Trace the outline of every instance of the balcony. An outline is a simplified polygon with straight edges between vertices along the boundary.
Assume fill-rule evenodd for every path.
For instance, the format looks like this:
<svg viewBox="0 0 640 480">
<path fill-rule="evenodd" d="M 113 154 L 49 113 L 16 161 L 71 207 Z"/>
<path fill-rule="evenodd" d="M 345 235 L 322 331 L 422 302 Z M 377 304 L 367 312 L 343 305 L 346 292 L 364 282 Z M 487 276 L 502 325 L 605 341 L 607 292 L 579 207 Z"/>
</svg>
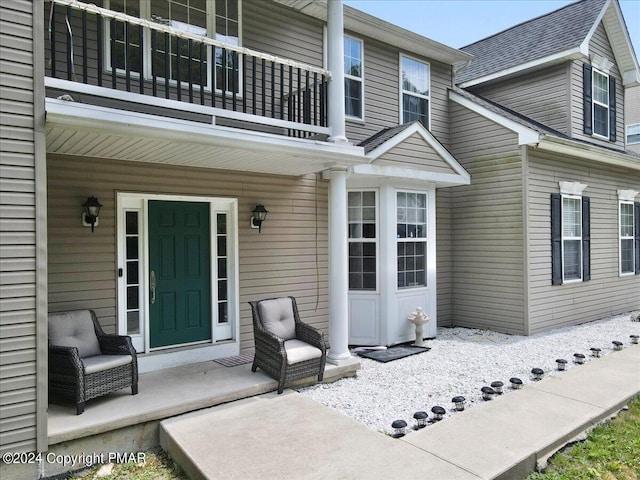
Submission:
<svg viewBox="0 0 640 480">
<path fill-rule="evenodd" d="M 326 142 L 332 128 L 328 123 L 328 84 L 331 73 L 324 69 L 212 39 L 188 25 L 177 25 L 158 18 L 148 20 L 73 0 L 52 0 L 45 7 L 47 33 L 45 42 L 47 134 L 47 153 L 67 154 L 140 161 L 295 175 L 317 172 L 336 164 L 347 165 L 363 162 L 362 148 Z"/>
</svg>

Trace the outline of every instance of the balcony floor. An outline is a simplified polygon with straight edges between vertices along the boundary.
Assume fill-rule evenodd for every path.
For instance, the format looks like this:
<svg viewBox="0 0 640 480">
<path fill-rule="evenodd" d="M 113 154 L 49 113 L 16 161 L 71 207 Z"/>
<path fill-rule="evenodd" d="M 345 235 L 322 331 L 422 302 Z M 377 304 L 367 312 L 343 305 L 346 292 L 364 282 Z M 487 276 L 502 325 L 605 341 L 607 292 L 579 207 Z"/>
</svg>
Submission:
<svg viewBox="0 0 640 480">
<path fill-rule="evenodd" d="M 196 410 L 266 393 L 277 389 L 277 382 L 266 375 L 259 370 L 255 373 L 251 372 L 251 363 L 233 367 L 226 367 L 211 361 L 140 374 L 138 395 L 132 396 L 130 387 L 87 402 L 84 414 L 75 415 L 75 405 L 71 403 L 50 404 L 48 415 L 48 437 L 50 445 L 91 436 L 127 427 L 163 419 Z M 343 377 L 354 376 L 361 363 L 355 359 L 350 364 L 339 366 L 326 364 L 324 382 L 331 382 Z"/>
</svg>

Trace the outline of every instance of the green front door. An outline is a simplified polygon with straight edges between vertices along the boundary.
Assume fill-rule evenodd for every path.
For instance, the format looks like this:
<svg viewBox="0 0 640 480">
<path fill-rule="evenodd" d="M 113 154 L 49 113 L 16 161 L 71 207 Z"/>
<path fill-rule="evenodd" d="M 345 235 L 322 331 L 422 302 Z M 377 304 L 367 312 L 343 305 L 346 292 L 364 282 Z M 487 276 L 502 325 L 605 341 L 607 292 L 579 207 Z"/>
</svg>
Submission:
<svg viewBox="0 0 640 480">
<path fill-rule="evenodd" d="M 151 348 L 211 340 L 211 271 L 210 248 L 210 223 L 209 204 L 205 203 L 149 200 L 148 216 L 150 289 L 149 330 Z"/>
</svg>

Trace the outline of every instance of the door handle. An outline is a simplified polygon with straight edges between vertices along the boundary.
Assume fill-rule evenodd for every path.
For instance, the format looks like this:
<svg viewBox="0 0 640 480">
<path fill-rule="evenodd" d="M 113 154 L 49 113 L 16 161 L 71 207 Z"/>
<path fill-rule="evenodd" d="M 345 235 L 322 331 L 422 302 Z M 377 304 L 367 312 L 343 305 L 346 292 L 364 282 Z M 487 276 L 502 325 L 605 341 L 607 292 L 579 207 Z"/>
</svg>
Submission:
<svg viewBox="0 0 640 480">
<path fill-rule="evenodd" d="M 150 274 L 150 304 L 154 304 L 156 300 L 156 276 L 154 271 L 152 270 Z"/>
</svg>

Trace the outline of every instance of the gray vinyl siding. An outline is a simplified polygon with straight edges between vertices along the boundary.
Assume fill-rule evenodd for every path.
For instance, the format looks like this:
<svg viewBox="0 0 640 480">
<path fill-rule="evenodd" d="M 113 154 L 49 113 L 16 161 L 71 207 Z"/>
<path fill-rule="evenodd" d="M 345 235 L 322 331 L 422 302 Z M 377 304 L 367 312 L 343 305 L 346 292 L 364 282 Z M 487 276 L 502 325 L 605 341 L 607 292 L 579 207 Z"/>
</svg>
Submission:
<svg viewBox="0 0 640 480">
<path fill-rule="evenodd" d="M 522 173 L 521 153 L 516 134 L 465 108 L 451 102 L 451 152 L 471 176 L 471 185 L 450 188 L 451 202 L 451 262 L 453 275 L 452 290 L 452 323 L 459 326 L 490 329 L 513 334 L 525 334 L 523 218 Z"/>
<path fill-rule="evenodd" d="M 93 308 L 106 331 L 114 332 L 116 328 L 116 192 L 131 192 L 229 197 L 238 197 L 239 274 L 240 294 L 240 339 L 242 351 L 253 349 L 251 314 L 247 301 L 263 298 L 287 295 L 295 296 L 304 321 L 328 331 L 327 259 L 328 183 L 313 175 L 301 177 L 275 176 L 206 169 L 49 155 L 49 302 L 51 312 L 85 308 Z M 96 195 L 103 205 L 100 215 L 100 223 L 93 234 L 80 223 L 81 205 L 89 195 Z M 252 208 L 262 202 L 270 212 L 260 234 L 249 226 Z"/>
<path fill-rule="evenodd" d="M 640 173 L 636 171 L 529 150 L 528 154 L 529 166 L 528 172 L 529 222 L 529 309 L 531 334 L 547 329 L 591 321 L 634 310 L 640 309 L 640 275 L 619 276 L 618 198 L 617 189 L 629 189 L 640 190 Z M 582 195 L 590 197 L 591 253 L 591 281 L 551 285 L 550 194 L 559 192 L 560 180 L 581 182 L 588 185 Z"/>
<path fill-rule="evenodd" d="M 484 86 L 474 87 L 469 90 L 479 95 L 517 112 L 560 132 L 566 135 L 570 134 L 568 83 L 569 75 L 567 64 L 565 63 L 538 71 Z"/>
<path fill-rule="evenodd" d="M 406 168 L 410 168 L 432 172 L 450 174 L 457 173 L 439 155 L 431 146 L 427 145 L 424 139 L 418 133 L 414 133 L 398 145 L 392 148 L 373 162 L 374 165 L 380 165 Z"/>
<path fill-rule="evenodd" d="M 452 239 L 451 232 L 452 228 L 451 221 L 451 193 L 450 189 L 438 189 L 436 192 L 436 267 L 437 289 L 437 320 L 438 326 L 452 326 L 452 287 L 453 283 L 452 270 Z"/>
<path fill-rule="evenodd" d="M 0 452 L 33 451 L 37 445 L 36 416 L 37 412 L 36 375 L 37 356 L 36 243 L 36 141 L 34 104 L 36 96 L 34 77 L 33 3 L 29 1 L 3 1 L 0 7 L 0 99 L 2 103 L 0 122 L 0 359 Z"/>
<path fill-rule="evenodd" d="M 616 79 L 616 142 L 612 142 L 590 135 L 584 134 L 583 121 L 584 117 L 583 110 L 583 65 L 587 60 L 573 60 L 571 67 L 571 94 L 572 116 L 572 137 L 606 147 L 624 150 L 624 90 L 619 70 L 615 62 L 615 58 L 602 23 L 596 29 L 589 45 L 589 55 L 597 54 L 614 63 L 608 74 Z"/>
<path fill-rule="evenodd" d="M 431 86 L 431 102 L 430 131 L 444 146 L 449 144 L 449 130 L 447 89 L 451 87 L 451 66 L 424 58 L 417 57 L 410 52 L 400 51 L 395 46 L 387 45 L 370 38 L 352 35 L 364 42 L 364 122 L 347 119 L 346 126 L 346 132 L 348 140 L 357 144 L 383 129 L 400 124 L 400 55 L 404 54 L 430 64 Z"/>
</svg>

